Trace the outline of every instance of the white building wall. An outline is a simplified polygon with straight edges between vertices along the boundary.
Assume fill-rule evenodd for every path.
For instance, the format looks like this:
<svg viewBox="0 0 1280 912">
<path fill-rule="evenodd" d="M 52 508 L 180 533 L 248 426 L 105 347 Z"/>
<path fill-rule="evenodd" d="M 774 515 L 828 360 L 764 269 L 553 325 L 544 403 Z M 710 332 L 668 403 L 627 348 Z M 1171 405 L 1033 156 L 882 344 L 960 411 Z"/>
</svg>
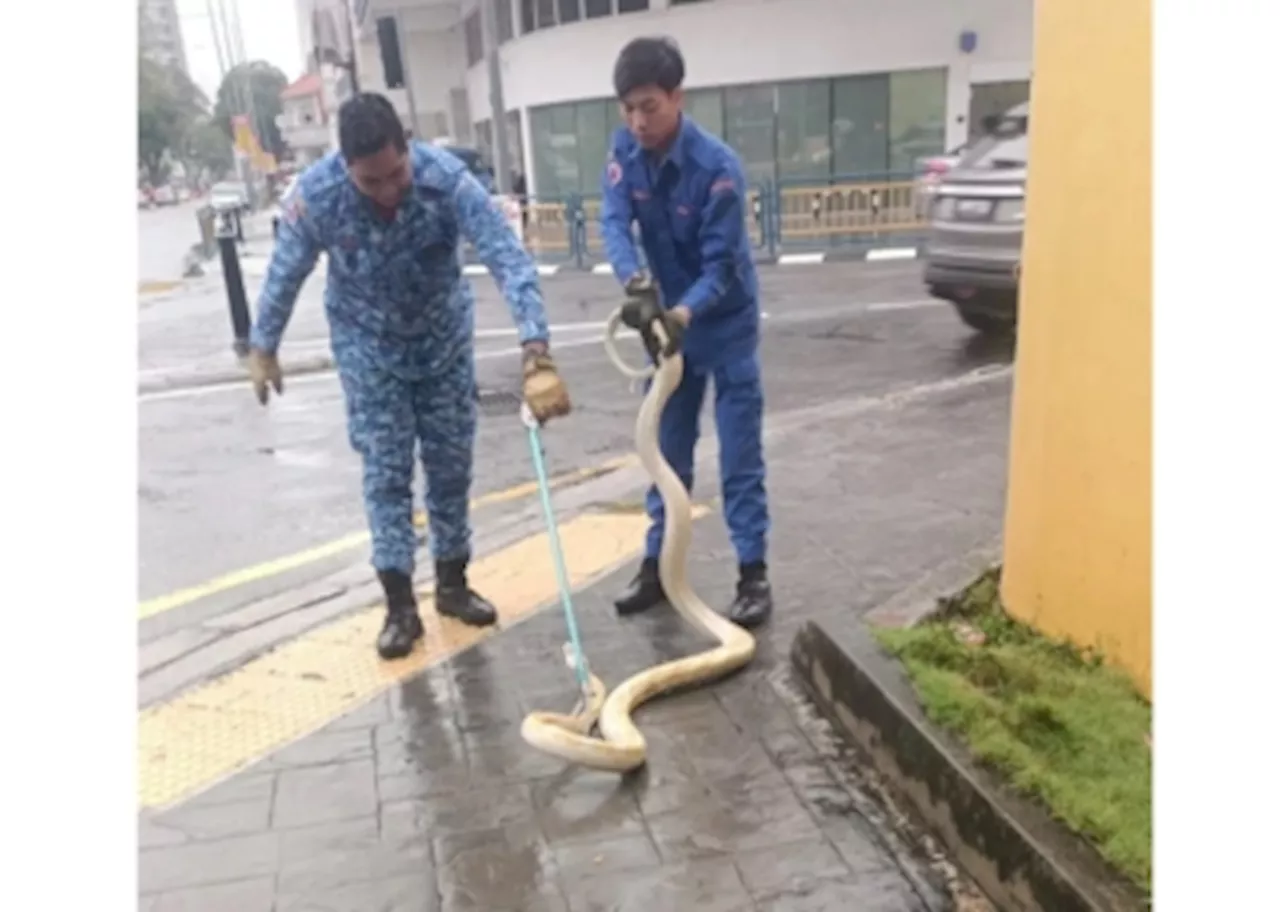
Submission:
<svg viewBox="0 0 1280 912">
<path fill-rule="evenodd" d="M 421 138 L 431 139 L 447 135 L 465 143 L 472 140 L 470 121 L 453 116 L 450 104 L 450 90 L 466 88 L 466 66 L 461 24 L 441 30 L 401 30 L 408 78 L 411 82 Z M 376 36 L 358 42 L 358 65 L 362 90 L 384 93 L 396 107 L 406 124 L 410 123 L 408 93 L 403 89 L 387 90 Z"/>
<path fill-rule="evenodd" d="M 692 88 L 941 67 L 949 67 L 947 146 L 954 146 L 965 139 L 970 84 L 1030 78 L 1033 0 L 709 0 L 699 3 L 583 21 L 518 36 L 500 49 L 505 105 L 512 109 L 612 95 L 611 78 L 615 57 L 628 40 L 641 35 L 669 35 L 679 43 L 687 64 L 686 88 Z M 490 118 L 487 68 L 482 64 L 467 70 L 466 83 L 474 122 Z M 960 50 L 960 35 L 967 30 L 977 33 L 977 48 L 969 55 Z M 473 0 L 463 0 L 464 14 L 475 6 Z M 518 30 L 520 4 L 512 0 Z"/>
</svg>

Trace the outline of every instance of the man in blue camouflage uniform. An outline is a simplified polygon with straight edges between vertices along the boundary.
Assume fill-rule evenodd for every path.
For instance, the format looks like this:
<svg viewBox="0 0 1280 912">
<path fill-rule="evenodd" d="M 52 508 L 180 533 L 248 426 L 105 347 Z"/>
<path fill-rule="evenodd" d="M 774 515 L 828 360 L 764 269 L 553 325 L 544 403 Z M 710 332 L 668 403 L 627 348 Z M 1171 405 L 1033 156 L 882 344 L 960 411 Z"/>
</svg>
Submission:
<svg viewBox="0 0 1280 912">
<path fill-rule="evenodd" d="M 602 233 L 612 270 L 631 296 L 623 312 L 629 325 L 640 327 L 661 318 L 668 336 L 678 340 L 686 361 L 683 380 L 666 407 L 659 426 L 662 451 L 687 488 L 691 488 L 699 418 L 708 380 L 713 379 L 724 513 L 739 562 L 738 592 L 727 614 L 743 627 L 757 627 L 772 615 L 773 598 L 766 571 L 766 542 L 769 526 L 762 438 L 763 398 L 758 350 L 760 313 L 757 277 L 745 225 L 745 176 L 736 153 L 682 114 L 684 64 L 678 49 L 667 39 L 639 38 L 626 45 L 616 63 L 613 79 L 627 125 L 615 133 L 603 178 Z M 646 498 L 651 521 L 641 571 L 614 604 L 622 615 L 645 610 L 666 599 L 657 573 L 665 513 L 656 488 Z M 631 232 L 633 221 L 637 224 L 653 280 L 641 269 Z"/>
<path fill-rule="evenodd" d="M 372 562 L 387 596 L 387 617 L 376 646 L 384 659 L 406 656 L 423 633 L 412 579 L 416 543 L 413 522 L 412 484 L 416 443 L 425 470 L 430 539 L 435 565 L 435 607 L 439 613 L 478 627 L 496 622 L 496 608 L 467 585 L 471 534 L 468 507 L 477 416 L 473 295 L 460 270 L 459 239 L 469 239 L 500 286 L 515 322 L 524 355 L 524 399 L 541 421 L 569 412 L 569 399 L 548 352 L 549 333 L 535 267 L 486 191 L 455 156 L 432 146 L 408 142 L 393 106 L 381 95 L 361 94 L 345 102 L 339 112 L 340 149 L 305 170 L 287 201 L 251 336 L 250 374 L 260 402 L 283 387 L 277 351 L 300 289 L 323 251 L 329 259 L 325 303 L 334 357 L 345 396 L 350 443 L 363 460 L 363 495 L 372 535 Z"/>
</svg>

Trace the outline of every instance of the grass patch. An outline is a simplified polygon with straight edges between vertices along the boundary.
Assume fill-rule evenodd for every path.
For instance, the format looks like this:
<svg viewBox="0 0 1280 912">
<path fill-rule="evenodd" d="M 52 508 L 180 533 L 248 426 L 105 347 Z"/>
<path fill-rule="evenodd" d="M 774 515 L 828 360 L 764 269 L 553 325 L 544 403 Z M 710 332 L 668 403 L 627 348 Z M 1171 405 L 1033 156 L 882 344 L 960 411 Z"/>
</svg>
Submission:
<svg viewBox="0 0 1280 912">
<path fill-rule="evenodd" d="M 873 631 L 880 644 L 903 662 L 929 719 L 958 735 L 981 761 L 998 772 L 1020 792 L 1039 801 L 1060 821 L 1093 844 L 1113 866 L 1150 894 L 1152 859 L 1151 754 L 1149 743 L 1151 708 L 1122 673 L 1067 644 L 1051 641 L 1005 614 L 999 600 L 999 568 L 990 570 L 958 595 L 946 601 L 938 616 L 919 626 L 902 629 L 877 628 Z"/>
</svg>

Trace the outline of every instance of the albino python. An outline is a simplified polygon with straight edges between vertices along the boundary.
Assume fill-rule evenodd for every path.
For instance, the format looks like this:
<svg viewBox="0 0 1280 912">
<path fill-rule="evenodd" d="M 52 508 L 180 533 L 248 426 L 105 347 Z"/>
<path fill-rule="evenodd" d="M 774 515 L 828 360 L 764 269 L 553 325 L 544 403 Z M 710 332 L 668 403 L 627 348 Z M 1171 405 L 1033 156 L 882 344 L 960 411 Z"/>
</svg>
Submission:
<svg viewBox="0 0 1280 912">
<path fill-rule="evenodd" d="M 692 531 L 691 501 L 679 478 L 660 452 L 659 423 L 664 407 L 681 382 L 684 364 L 681 353 L 661 358 L 659 366 L 638 369 L 628 364 L 618 351 L 615 337 L 622 322 L 621 308 L 609 318 L 604 343 L 611 360 L 625 376 L 636 380 L 653 379 L 636 418 L 635 439 L 639 459 L 658 489 L 665 507 L 665 528 L 659 560 L 659 573 L 667 598 L 684 620 L 721 644 L 701 653 L 646 668 L 627 679 L 610 693 L 596 675 L 590 674 L 583 698 L 573 713 L 531 712 L 523 721 L 521 735 L 529 745 L 566 761 L 593 769 L 623 773 L 639 768 L 646 762 L 646 740 L 631 718 L 637 707 L 656 696 L 681 687 L 710 682 L 741 668 L 753 659 L 757 643 L 750 633 L 713 611 L 693 590 L 688 581 L 686 562 Z M 667 341 L 660 322 L 652 327 L 664 347 Z M 600 738 L 590 734 L 598 723 Z"/>
</svg>

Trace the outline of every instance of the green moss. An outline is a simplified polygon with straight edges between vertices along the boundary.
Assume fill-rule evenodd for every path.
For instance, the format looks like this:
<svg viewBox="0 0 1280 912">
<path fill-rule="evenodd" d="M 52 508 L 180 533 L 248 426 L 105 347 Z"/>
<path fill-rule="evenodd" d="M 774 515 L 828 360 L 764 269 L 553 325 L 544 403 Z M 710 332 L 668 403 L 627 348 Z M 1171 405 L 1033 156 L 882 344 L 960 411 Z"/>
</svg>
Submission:
<svg viewBox="0 0 1280 912">
<path fill-rule="evenodd" d="M 1051 641 L 1006 615 L 999 601 L 999 569 L 990 570 L 957 596 L 944 602 L 939 616 L 915 628 L 874 630 L 881 645 L 903 662 L 929 718 L 962 738 L 979 759 L 997 771 L 1019 791 L 1040 801 L 1059 820 L 1095 845 L 1112 865 L 1149 893 L 1152 861 L 1151 752 L 1146 739 L 1151 729 L 1151 708 L 1122 673 L 1064 643 Z"/>
</svg>

